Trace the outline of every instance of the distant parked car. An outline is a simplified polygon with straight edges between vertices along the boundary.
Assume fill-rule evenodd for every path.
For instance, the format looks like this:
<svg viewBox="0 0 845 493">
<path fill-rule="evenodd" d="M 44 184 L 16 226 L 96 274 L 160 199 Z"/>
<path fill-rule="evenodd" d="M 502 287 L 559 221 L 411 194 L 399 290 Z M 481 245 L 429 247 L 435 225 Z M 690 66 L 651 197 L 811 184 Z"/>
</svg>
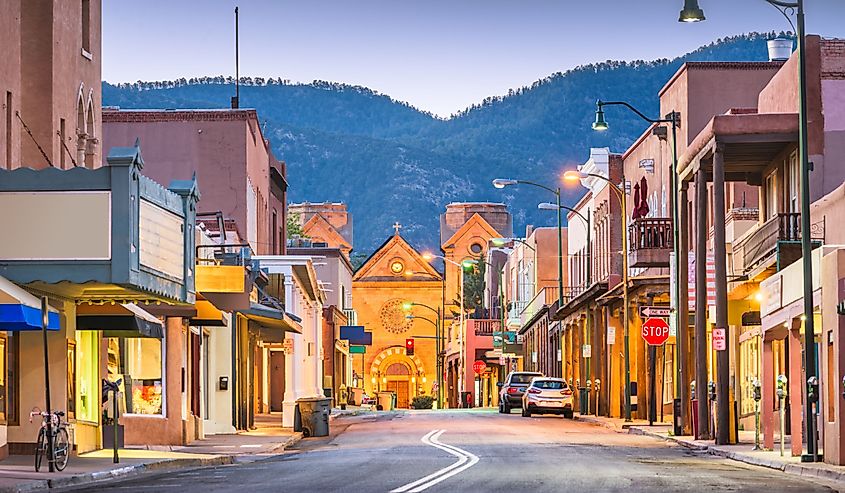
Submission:
<svg viewBox="0 0 845 493">
<path fill-rule="evenodd" d="M 510 414 L 511 409 L 521 407 L 522 403 L 523 392 L 534 378 L 543 377 L 543 374 L 538 372 L 510 372 L 507 376 L 504 382 L 500 383 L 499 402 L 499 413 Z"/>
<path fill-rule="evenodd" d="M 533 379 L 525 391 L 522 398 L 522 417 L 529 417 L 533 414 L 560 414 L 569 419 L 573 418 L 574 402 L 572 389 L 563 379 L 545 377 Z"/>
</svg>

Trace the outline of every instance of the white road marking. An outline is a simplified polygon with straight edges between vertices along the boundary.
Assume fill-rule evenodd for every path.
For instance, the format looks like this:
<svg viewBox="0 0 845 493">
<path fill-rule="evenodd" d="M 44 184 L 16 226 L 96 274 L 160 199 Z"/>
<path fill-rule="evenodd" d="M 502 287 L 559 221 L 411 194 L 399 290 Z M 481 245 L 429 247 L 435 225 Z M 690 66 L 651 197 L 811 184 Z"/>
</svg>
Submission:
<svg viewBox="0 0 845 493">
<path fill-rule="evenodd" d="M 424 436 L 421 441 L 426 444 L 447 452 L 452 455 L 459 457 L 457 461 L 451 465 L 441 469 L 425 477 L 390 491 L 390 493 L 419 493 L 430 487 L 435 485 L 446 479 L 460 473 L 476 464 L 480 460 L 477 456 L 459 448 L 439 442 L 439 437 L 447 430 L 433 430 Z"/>
</svg>

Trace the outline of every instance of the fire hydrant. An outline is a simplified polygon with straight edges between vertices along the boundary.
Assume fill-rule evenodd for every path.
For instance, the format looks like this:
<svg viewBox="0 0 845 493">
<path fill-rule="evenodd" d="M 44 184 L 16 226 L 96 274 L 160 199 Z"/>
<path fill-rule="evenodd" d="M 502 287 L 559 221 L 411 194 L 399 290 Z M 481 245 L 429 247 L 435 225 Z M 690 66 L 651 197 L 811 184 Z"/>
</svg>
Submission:
<svg viewBox="0 0 845 493">
<path fill-rule="evenodd" d="M 343 384 L 339 387 L 338 396 L 338 404 L 341 410 L 345 410 L 347 405 L 348 395 L 347 387 Z"/>
</svg>

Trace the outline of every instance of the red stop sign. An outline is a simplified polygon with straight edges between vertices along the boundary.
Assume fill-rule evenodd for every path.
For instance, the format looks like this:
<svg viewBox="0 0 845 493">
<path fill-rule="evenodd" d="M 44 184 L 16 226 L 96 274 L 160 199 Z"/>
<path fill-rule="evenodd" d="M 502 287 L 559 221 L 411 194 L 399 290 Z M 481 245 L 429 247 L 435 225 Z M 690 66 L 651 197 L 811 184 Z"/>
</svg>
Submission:
<svg viewBox="0 0 845 493">
<path fill-rule="evenodd" d="M 656 346 L 663 345 L 667 340 L 669 336 L 669 325 L 663 318 L 649 318 L 642 325 L 641 333 L 643 338 L 647 344 Z"/>
<path fill-rule="evenodd" d="M 476 374 L 480 374 L 484 372 L 486 370 L 487 366 L 485 362 L 481 360 L 476 360 L 473 364 L 473 369 Z"/>
</svg>

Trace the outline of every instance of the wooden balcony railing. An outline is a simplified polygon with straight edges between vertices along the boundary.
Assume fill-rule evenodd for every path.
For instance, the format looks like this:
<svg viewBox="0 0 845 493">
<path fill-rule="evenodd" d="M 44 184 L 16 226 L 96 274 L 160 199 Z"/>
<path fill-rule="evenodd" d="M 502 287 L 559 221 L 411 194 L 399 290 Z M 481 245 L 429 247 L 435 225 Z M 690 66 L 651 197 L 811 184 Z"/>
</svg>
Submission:
<svg viewBox="0 0 845 493">
<path fill-rule="evenodd" d="M 472 323 L 474 327 L 475 336 L 493 336 L 494 332 L 498 332 L 501 331 L 501 323 L 499 320 L 479 319 L 466 321 Z"/>
<path fill-rule="evenodd" d="M 671 218 L 639 218 L 633 220 L 629 226 L 628 234 L 629 242 L 629 262 L 632 267 L 668 267 L 669 261 L 669 254 L 672 250 L 673 232 Z"/>
</svg>

